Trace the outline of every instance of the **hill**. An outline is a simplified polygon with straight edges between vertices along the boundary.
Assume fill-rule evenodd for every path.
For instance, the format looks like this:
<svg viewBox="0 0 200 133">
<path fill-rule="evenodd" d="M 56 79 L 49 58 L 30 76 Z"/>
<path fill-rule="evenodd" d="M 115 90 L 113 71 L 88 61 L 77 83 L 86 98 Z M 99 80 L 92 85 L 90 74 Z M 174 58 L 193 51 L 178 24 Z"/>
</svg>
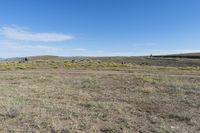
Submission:
<svg viewBox="0 0 200 133">
<path fill-rule="evenodd" d="M 50 66 L 59 67 L 64 66 L 64 64 L 69 64 L 67 65 L 73 67 L 77 65 L 80 66 L 92 66 L 99 67 L 103 64 L 112 65 L 110 64 L 115 65 L 117 64 L 118 66 L 123 64 L 149 66 L 161 66 L 180 67 L 188 67 L 192 66 L 199 67 L 200 65 L 200 53 L 190 53 L 186 54 L 182 54 L 164 55 L 159 55 L 150 57 L 148 56 L 129 56 L 104 57 L 68 57 L 52 56 L 48 55 L 44 56 L 35 56 L 27 57 L 28 59 L 30 64 L 32 65 L 32 64 L 36 66 L 46 67 Z M 4 61 L 17 63 L 23 58 L 11 58 L 9 59 L 5 59 Z"/>
<path fill-rule="evenodd" d="M 200 53 L 186 53 L 184 54 L 176 54 L 168 55 L 164 55 L 152 56 L 155 57 L 162 57 L 175 58 L 187 58 L 200 59 Z"/>
</svg>

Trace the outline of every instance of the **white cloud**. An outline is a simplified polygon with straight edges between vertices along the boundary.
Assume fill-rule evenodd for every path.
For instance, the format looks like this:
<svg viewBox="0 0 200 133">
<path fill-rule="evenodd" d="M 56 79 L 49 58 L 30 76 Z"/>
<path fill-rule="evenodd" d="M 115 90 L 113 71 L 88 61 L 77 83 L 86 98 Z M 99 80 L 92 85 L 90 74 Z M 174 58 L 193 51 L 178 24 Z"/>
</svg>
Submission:
<svg viewBox="0 0 200 133">
<path fill-rule="evenodd" d="M 87 51 L 87 49 L 81 48 L 75 48 L 70 50 L 74 51 Z"/>
<path fill-rule="evenodd" d="M 35 44 L 29 43 L 18 43 L 13 41 L 7 40 L 3 41 L 0 41 L 0 58 L 17 57 L 33 56 L 44 55 L 49 55 L 66 56 L 78 56 L 85 55 L 87 50 L 88 49 L 80 48 L 64 48 L 57 46 L 52 46 L 42 44 L 42 45 Z"/>
<path fill-rule="evenodd" d="M 53 53 L 58 52 L 62 50 L 61 48 L 53 47 L 41 45 L 25 45 L 10 43 L 6 44 L 3 46 L 11 50 L 22 51 L 37 51 L 35 50 L 40 51 L 46 53 Z"/>
<path fill-rule="evenodd" d="M 25 29 L 21 27 L 16 26 L 12 26 L 8 27 L 9 26 L 5 26 L 0 28 L 0 34 L 7 38 L 8 39 L 24 41 L 33 41 L 50 42 L 54 42 L 65 41 L 69 40 L 74 39 L 74 36 L 58 33 L 36 33 L 28 31 Z"/>
<path fill-rule="evenodd" d="M 43 55 L 55 55 L 59 53 L 63 49 L 56 47 L 49 46 L 43 45 L 26 44 L 20 44 L 13 42 L 7 41 L 3 41 L 5 42 L 0 42 L 0 57 L 16 57 L 20 56 Z"/>
</svg>

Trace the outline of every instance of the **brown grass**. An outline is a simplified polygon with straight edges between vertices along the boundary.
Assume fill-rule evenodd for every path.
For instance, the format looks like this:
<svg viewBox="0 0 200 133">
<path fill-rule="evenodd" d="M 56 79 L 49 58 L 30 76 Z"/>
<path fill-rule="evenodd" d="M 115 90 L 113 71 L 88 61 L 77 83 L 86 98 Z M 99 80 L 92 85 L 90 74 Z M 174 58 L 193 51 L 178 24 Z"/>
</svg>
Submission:
<svg viewBox="0 0 200 133">
<path fill-rule="evenodd" d="M 0 74 L 0 132 L 54 132 L 58 133 L 65 132 L 77 133 L 82 132 L 91 132 L 122 133 L 143 132 L 148 133 L 152 132 L 161 133 L 175 132 L 182 133 L 190 132 L 192 133 L 200 131 L 200 119 L 199 115 L 200 105 L 200 78 L 195 76 L 193 77 L 187 77 L 188 74 L 197 75 L 196 70 L 191 72 L 190 69 L 178 69 L 174 67 L 143 66 L 133 65 L 122 67 L 110 65 L 105 65 L 105 68 L 99 69 L 94 65 L 88 68 L 79 67 L 80 63 L 74 65 L 74 69 L 71 65 L 70 68 L 66 67 L 64 62 L 59 62 L 41 61 L 39 64 L 30 62 L 34 65 L 34 69 L 30 68 L 18 69 L 13 67 L 9 70 L 1 69 Z M 40 63 L 47 64 L 40 68 Z M 177 76 L 168 76 L 172 74 L 177 74 Z M 179 76 L 180 73 L 185 76 Z M 152 74 L 159 74 L 157 75 L 150 75 Z"/>
</svg>

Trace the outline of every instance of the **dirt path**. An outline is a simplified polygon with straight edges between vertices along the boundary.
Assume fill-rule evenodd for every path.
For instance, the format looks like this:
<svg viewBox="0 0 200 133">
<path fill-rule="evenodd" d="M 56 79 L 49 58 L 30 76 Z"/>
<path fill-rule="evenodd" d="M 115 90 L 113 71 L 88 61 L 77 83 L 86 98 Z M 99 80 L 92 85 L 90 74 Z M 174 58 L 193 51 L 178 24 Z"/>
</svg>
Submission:
<svg viewBox="0 0 200 133">
<path fill-rule="evenodd" d="M 71 70 L 69 71 L 65 71 L 66 73 L 71 74 L 101 74 L 106 75 L 111 74 L 126 75 L 136 75 L 141 76 L 139 75 L 143 76 L 141 75 L 148 76 L 156 76 L 160 77 L 158 76 L 174 77 L 178 77 L 193 78 L 200 78 L 200 75 L 184 74 L 163 74 L 147 73 L 143 73 L 135 72 L 131 73 L 119 71 L 101 71 L 85 70 Z"/>
<path fill-rule="evenodd" d="M 198 74 L 168 74 L 156 73 L 148 72 L 150 73 L 140 71 L 130 72 L 123 71 L 109 70 L 64 70 L 62 69 L 58 70 L 60 69 L 55 70 L 51 69 L 47 70 L 49 69 L 39 69 L 35 70 L 23 70 L 0 71 L 0 74 L 7 73 L 16 73 L 20 74 L 19 73 L 23 74 L 28 73 L 48 73 L 46 72 L 54 74 L 57 73 L 66 75 L 64 74 L 86 74 L 103 75 L 107 75 L 111 74 L 111 75 L 115 74 L 120 75 L 129 75 L 146 76 L 152 76 L 161 77 L 159 76 L 166 77 L 176 77 L 193 78 L 200 78 L 200 75 Z"/>
</svg>

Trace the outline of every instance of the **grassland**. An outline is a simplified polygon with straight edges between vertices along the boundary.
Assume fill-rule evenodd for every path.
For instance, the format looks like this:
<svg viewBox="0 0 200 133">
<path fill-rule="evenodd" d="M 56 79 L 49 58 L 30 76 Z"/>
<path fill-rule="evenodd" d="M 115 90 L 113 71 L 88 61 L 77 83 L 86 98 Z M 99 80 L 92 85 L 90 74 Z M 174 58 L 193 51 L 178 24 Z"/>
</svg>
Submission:
<svg viewBox="0 0 200 133">
<path fill-rule="evenodd" d="M 31 57 L 27 63 L 18 63 L 19 59 L 0 61 L 0 132 L 33 132 L 72 133 L 94 133 L 92 132 L 103 133 L 200 133 L 200 59 L 157 58 L 139 57 L 131 57 L 73 58 L 47 57 Z"/>
</svg>

